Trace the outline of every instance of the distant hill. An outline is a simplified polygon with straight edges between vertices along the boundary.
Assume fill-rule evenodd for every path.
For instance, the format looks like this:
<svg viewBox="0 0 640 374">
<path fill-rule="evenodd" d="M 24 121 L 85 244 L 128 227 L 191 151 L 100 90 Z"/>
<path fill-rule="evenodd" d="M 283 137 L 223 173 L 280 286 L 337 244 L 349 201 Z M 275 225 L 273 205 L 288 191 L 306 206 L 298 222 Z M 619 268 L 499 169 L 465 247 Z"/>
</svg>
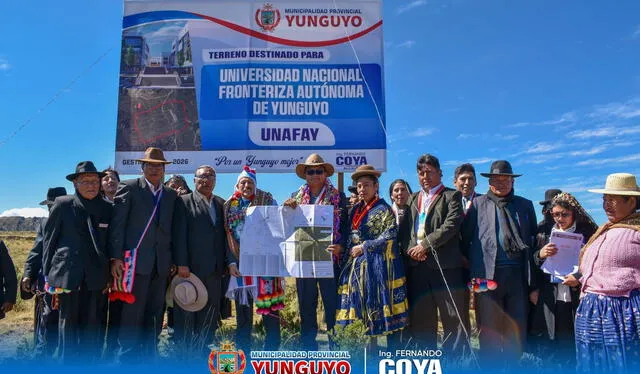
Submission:
<svg viewBox="0 0 640 374">
<path fill-rule="evenodd" d="M 0 217 L 0 231 L 29 231 L 33 232 L 36 231 L 43 217 L 18 217 L 14 216 L 12 217 Z"/>
</svg>

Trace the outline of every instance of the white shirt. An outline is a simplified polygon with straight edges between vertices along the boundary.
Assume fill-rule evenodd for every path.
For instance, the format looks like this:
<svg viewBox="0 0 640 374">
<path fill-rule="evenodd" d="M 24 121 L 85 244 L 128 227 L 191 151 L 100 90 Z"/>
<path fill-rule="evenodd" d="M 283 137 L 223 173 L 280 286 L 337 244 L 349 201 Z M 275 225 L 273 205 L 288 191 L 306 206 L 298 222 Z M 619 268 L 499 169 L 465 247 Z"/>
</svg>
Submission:
<svg viewBox="0 0 640 374">
<path fill-rule="evenodd" d="M 158 191 L 162 188 L 161 183 L 160 186 L 157 188 L 150 182 L 145 178 L 145 180 L 152 193 L 152 194 L 156 195 Z"/>
<path fill-rule="evenodd" d="M 436 186 L 432 188 L 428 191 L 428 193 L 423 190 L 420 192 L 424 195 L 422 195 L 422 204 L 423 212 L 427 212 L 430 205 L 435 196 L 436 192 L 443 186 L 442 183 L 441 183 Z"/>
</svg>

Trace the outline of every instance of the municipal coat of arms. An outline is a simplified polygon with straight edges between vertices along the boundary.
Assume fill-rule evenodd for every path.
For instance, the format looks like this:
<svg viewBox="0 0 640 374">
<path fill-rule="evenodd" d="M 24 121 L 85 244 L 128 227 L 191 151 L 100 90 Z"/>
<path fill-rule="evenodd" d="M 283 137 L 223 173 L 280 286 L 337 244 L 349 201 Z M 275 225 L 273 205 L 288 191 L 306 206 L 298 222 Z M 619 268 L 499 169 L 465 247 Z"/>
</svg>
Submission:
<svg viewBox="0 0 640 374">
<path fill-rule="evenodd" d="M 220 350 L 212 350 L 209 356 L 208 364 L 211 374 L 220 374 L 224 373 L 237 374 L 242 374 L 246 367 L 246 356 L 242 350 L 236 350 L 234 342 L 224 341 L 220 345 Z"/>
<path fill-rule="evenodd" d="M 262 8 L 257 10 L 255 17 L 256 22 L 264 31 L 269 32 L 273 32 L 280 22 L 281 20 L 281 15 L 278 9 L 274 8 L 272 4 L 266 3 Z"/>
</svg>

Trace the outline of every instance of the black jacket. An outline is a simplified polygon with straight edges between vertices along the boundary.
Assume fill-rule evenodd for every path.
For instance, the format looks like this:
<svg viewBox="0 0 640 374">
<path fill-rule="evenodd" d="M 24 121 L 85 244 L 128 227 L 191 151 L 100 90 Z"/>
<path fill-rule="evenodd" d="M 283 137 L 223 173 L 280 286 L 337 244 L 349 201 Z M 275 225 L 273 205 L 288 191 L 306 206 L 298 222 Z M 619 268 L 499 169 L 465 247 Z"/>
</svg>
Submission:
<svg viewBox="0 0 640 374">
<path fill-rule="evenodd" d="M 16 270 L 7 248 L 3 241 L 0 241 L 0 306 L 5 302 L 16 303 L 17 290 L 18 284 Z"/>
<path fill-rule="evenodd" d="M 554 340 L 556 333 L 556 300 L 558 292 L 558 283 L 551 282 L 551 277 L 538 268 L 538 286 L 540 290 L 540 300 L 542 300 L 544 312 L 544 318 L 549 339 Z M 539 258 L 539 252 L 549 241 L 550 236 L 553 225 L 548 225 L 542 224 L 538 226 L 538 232 L 536 238 L 536 245 L 537 249 L 532 257 L 538 267 L 542 266 L 545 260 Z M 585 243 L 594 233 L 596 228 L 588 225 L 578 224 L 576 228 L 575 232 L 583 235 Z M 580 287 L 571 287 L 571 300 L 573 315 L 575 314 L 579 305 Z"/>
<path fill-rule="evenodd" d="M 42 266 L 43 243 L 44 235 L 44 230 L 46 223 L 48 219 L 44 218 L 40 223 L 38 227 L 37 233 L 33 248 L 31 249 L 25 262 L 24 267 L 23 277 L 30 278 L 32 282 L 38 279 Z"/>
<path fill-rule="evenodd" d="M 92 215 L 91 222 L 95 244 L 89 231 L 89 215 L 76 194 L 56 198 L 44 230 L 42 269 L 44 275 L 48 277 L 49 284 L 54 287 L 58 287 L 76 291 L 84 280 L 89 291 L 101 290 L 107 285 L 108 279 L 109 263 L 107 255 L 107 250 L 109 223 L 111 219 L 112 206 L 98 197 L 96 203 L 101 208 L 97 216 Z"/>
<path fill-rule="evenodd" d="M 203 196 L 198 193 L 192 193 L 182 196 L 178 199 L 176 219 L 174 226 L 174 234 L 177 251 L 176 266 L 188 266 L 192 272 L 202 279 L 214 273 L 222 274 L 227 265 L 227 257 L 228 245 L 224 226 L 223 199 L 214 195 L 213 199 L 216 215 L 215 225 L 209 213 L 209 207 Z"/>
<path fill-rule="evenodd" d="M 459 268 L 463 265 L 459 234 L 463 218 L 460 192 L 446 187 L 430 204 L 425 223 L 427 238 L 423 244 L 428 249 L 426 263 L 430 268 L 437 269 L 437 264 L 428 247 L 429 243 L 434 247 L 438 255 L 439 261 L 443 269 Z M 421 190 L 411 195 L 408 204 L 410 208 L 405 214 L 404 218 L 399 227 L 398 241 L 400 250 L 406 257 L 409 266 L 415 266 L 420 263 L 408 257 L 407 251 L 418 244 L 414 226 L 419 214 L 418 202 Z"/>
<path fill-rule="evenodd" d="M 146 182 L 144 177 L 140 178 L 121 182 L 114 198 L 113 215 L 111 223 L 110 238 L 111 247 L 110 258 L 117 259 L 124 259 L 125 250 L 135 249 L 154 209 L 153 195 Z M 161 184 L 163 190 L 157 214 L 150 226 L 138 250 L 136 266 L 136 274 L 151 275 L 155 265 L 159 276 L 167 276 L 171 265 L 176 263 L 178 259 L 173 241 L 173 227 L 178 197 L 175 191 Z"/>
</svg>

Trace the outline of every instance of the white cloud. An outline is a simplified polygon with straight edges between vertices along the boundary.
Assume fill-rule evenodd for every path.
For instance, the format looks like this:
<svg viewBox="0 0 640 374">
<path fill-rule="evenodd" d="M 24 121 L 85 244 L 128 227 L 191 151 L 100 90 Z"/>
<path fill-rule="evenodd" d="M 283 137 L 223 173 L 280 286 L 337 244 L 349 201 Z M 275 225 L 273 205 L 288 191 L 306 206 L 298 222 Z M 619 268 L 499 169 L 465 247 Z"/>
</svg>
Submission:
<svg viewBox="0 0 640 374">
<path fill-rule="evenodd" d="M 597 119 L 631 119 L 640 116 L 640 98 L 635 97 L 623 103 L 619 102 L 613 102 L 603 105 L 597 105 L 588 116 Z"/>
<path fill-rule="evenodd" d="M 408 134 L 411 137 L 422 137 L 430 135 L 435 132 L 435 129 L 431 128 L 418 128 Z"/>
<path fill-rule="evenodd" d="M 486 164 L 492 161 L 493 160 L 492 158 L 484 157 L 478 157 L 480 158 L 475 158 L 464 160 L 449 160 L 444 162 L 444 165 L 449 166 L 456 166 L 460 165 L 464 163 L 470 163 L 474 165 L 479 165 Z"/>
<path fill-rule="evenodd" d="M 396 14 L 399 15 L 417 7 L 423 6 L 427 4 L 427 0 L 414 0 L 409 3 L 399 7 L 396 10 Z"/>
<path fill-rule="evenodd" d="M 477 137 L 480 135 L 476 134 L 462 133 L 457 136 L 457 139 L 467 139 Z"/>
<path fill-rule="evenodd" d="M 640 37 L 640 25 L 637 25 L 633 33 L 632 34 L 632 38 L 635 39 Z"/>
<path fill-rule="evenodd" d="M 607 146 L 602 145 L 604 146 L 596 146 L 589 149 L 574 151 L 570 153 L 573 156 L 588 156 L 598 154 L 604 152 L 607 148 Z"/>
<path fill-rule="evenodd" d="M 611 126 L 592 129 L 584 130 L 580 130 L 574 131 L 566 135 L 570 138 L 586 139 L 590 138 L 601 137 L 613 137 L 623 135 L 640 134 L 640 124 L 639 126 L 625 127 L 615 127 Z"/>
<path fill-rule="evenodd" d="M 7 70 L 8 70 L 12 67 L 11 66 L 8 61 L 8 60 L 2 57 L 0 57 L 0 71 Z"/>
<path fill-rule="evenodd" d="M 532 154 L 545 153 L 553 151 L 560 148 L 563 145 L 559 143 L 553 143 L 555 144 L 544 142 L 539 142 L 525 150 L 524 153 L 527 154 Z"/>
<path fill-rule="evenodd" d="M 555 126 L 569 123 L 573 123 L 577 120 L 577 116 L 576 112 L 572 111 L 571 112 L 567 112 L 558 117 L 554 119 L 537 122 L 520 122 L 504 126 L 506 128 L 519 128 L 531 126 Z"/>
<path fill-rule="evenodd" d="M 640 161 L 640 153 L 631 155 L 612 158 L 590 159 L 576 163 L 577 166 L 591 166 L 610 165 L 627 163 L 632 162 Z"/>
<path fill-rule="evenodd" d="M 0 213 L 0 217 L 48 217 L 48 210 L 41 208 L 13 208 L 15 209 L 10 209 Z"/>
<path fill-rule="evenodd" d="M 411 40 L 407 40 L 397 45 L 398 48 L 406 48 L 408 49 L 413 47 L 416 43 L 415 41 Z"/>
</svg>

